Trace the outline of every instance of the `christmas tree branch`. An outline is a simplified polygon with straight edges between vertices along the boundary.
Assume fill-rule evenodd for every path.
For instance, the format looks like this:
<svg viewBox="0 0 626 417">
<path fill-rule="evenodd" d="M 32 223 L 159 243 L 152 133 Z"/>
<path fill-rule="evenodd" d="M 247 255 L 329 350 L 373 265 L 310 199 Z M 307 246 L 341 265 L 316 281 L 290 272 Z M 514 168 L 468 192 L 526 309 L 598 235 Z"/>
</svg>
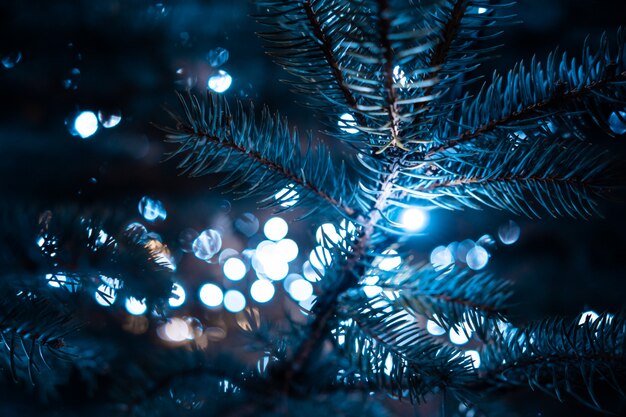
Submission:
<svg viewBox="0 0 626 417">
<path fill-rule="evenodd" d="M 482 355 L 484 369 L 480 378 L 498 386 L 515 385 L 513 386 L 529 385 L 555 396 L 562 401 L 562 393 L 567 393 L 595 408 L 602 409 L 594 387 L 595 383 L 603 382 L 622 396 L 626 397 L 622 387 L 626 381 L 626 325 L 622 316 L 613 316 L 604 314 L 596 319 L 576 320 L 572 322 L 566 322 L 562 320 L 548 320 L 533 324 L 523 329 L 513 329 L 503 334 L 501 342 L 488 345 Z"/>
<path fill-rule="evenodd" d="M 378 28 L 380 36 L 380 42 L 382 47 L 384 84 L 386 95 L 386 109 L 388 117 L 389 141 L 376 153 L 381 153 L 389 148 L 397 147 L 404 150 L 407 150 L 401 141 L 400 134 L 400 118 L 395 87 L 396 83 L 394 79 L 394 57 L 395 53 L 392 47 L 390 36 L 392 21 L 392 17 L 390 9 L 390 3 L 386 0 L 378 0 Z"/>
<path fill-rule="evenodd" d="M 303 194 L 286 202 L 295 207 L 310 195 L 325 202 L 346 217 L 354 216 L 355 210 L 348 205 L 350 188 L 344 170 L 335 170 L 328 150 L 318 142 L 315 149 L 311 146 L 312 138 L 308 138 L 304 150 L 297 132 L 291 133 L 285 121 L 278 116 L 272 116 L 265 107 L 260 125 L 255 124 L 253 109 L 245 110 L 239 102 L 237 113 L 232 115 L 224 98 L 210 95 L 206 107 L 193 96 L 189 97 L 189 103 L 180 95 L 186 118 L 175 116 L 176 127 L 166 129 L 169 141 L 179 144 L 179 148 L 172 156 L 187 154 L 178 166 L 191 175 L 198 176 L 214 173 L 230 172 L 222 182 L 238 190 L 242 196 L 262 195 L 267 206 L 285 205 L 285 200 L 267 198 L 284 189 L 300 190 Z"/>
<path fill-rule="evenodd" d="M 337 58 L 334 51 L 333 41 L 330 35 L 324 32 L 319 17 L 316 13 L 310 0 L 303 2 L 303 7 L 312 28 L 312 31 L 325 58 L 327 63 L 331 70 L 336 83 L 342 93 L 349 108 L 353 110 L 357 123 L 362 126 L 366 126 L 367 123 L 364 117 L 358 110 L 358 104 L 356 99 L 350 90 L 345 84 L 345 79 Z"/>
<path fill-rule="evenodd" d="M 582 117 L 589 119 L 602 126 L 606 126 L 606 108 L 619 110 L 626 106 L 626 102 L 623 97 L 626 79 L 626 68 L 623 31 L 619 30 L 618 35 L 618 54 L 609 53 L 609 43 L 605 34 L 602 38 L 600 49 L 593 55 L 585 43 L 581 64 L 577 66 L 574 61 L 570 64 L 565 54 L 558 61 L 556 52 L 549 55 L 545 67 L 534 59 L 527 69 L 522 63 L 514 67 L 505 78 L 495 73 L 490 84 L 484 85 L 478 94 L 473 98 L 464 102 L 459 109 L 461 123 L 443 127 L 440 132 L 446 140 L 426 153 L 426 159 L 451 149 L 458 148 L 480 138 L 498 138 L 492 134 L 500 129 L 513 129 L 517 126 L 528 134 L 528 129 L 539 129 L 549 121 L 555 123 L 555 127 L 575 131 L 575 122 Z"/>
<path fill-rule="evenodd" d="M 337 342 L 348 359 L 362 378 L 373 386 L 381 386 L 400 400 L 408 390 L 409 399 L 413 402 L 420 402 L 429 393 L 438 388 L 454 390 L 467 382 L 472 375 L 467 359 L 452 349 L 433 342 L 417 324 L 414 317 L 402 309 L 398 309 L 384 297 L 378 296 L 361 303 L 352 303 L 344 305 L 347 310 L 339 314 L 348 318 L 336 331 Z"/>
<path fill-rule="evenodd" d="M 580 143 L 570 143 L 548 133 L 515 141 L 507 138 L 471 154 L 444 161 L 440 175 L 434 174 L 417 179 L 413 177 L 398 185 L 407 195 L 423 200 L 428 200 L 440 207 L 455 209 L 463 207 L 478 208 L 480 204 L 511 211 L 533 217 L 540 217 L 540 212 L 536 209 L 541 208 L 553 216 L 589 217 L 596 211 L 594 197 L 608 190 L 598 180 L 605 175 L 608 163 L 605 152 L 598 152 L 593 146 Z"/>
</svg>

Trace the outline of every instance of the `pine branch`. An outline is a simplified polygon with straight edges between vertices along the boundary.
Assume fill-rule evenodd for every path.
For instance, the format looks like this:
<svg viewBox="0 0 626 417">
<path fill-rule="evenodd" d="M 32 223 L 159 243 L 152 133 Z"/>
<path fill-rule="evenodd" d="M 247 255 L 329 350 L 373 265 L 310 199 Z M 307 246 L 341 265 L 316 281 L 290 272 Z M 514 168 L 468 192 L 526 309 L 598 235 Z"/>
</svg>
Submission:
<svg viewBox="0 0 626 417">
<path fill-rule="evenodd" d="M 312 105 L 318 107 L 331 118 L 329 124 L 335 136 L 345 141 L 356 143 L 359 149 L 365 144 L 381 152 L 390 147 L 401 147 L 418 140 L 416 133 L 406 134 L 416 105 L 432 98 L 415 94 L 433 80 L 415 81 L 423 69 L 418 66 L 418 55 L 425 54 L 430 46 L 427 30 L 415 30 L 411 23 L 422 19 L 434 1 L 422 2 L 421 8 L 399 0 L 351 0 L 346 2 L 331 1 L 317 7 L 314 1 L 294 4 L 281 1 L 263 2 L 259 5 L 269 8 L 269 13 L 260 21 L 273 26 L 278 30 L 260 35 L 272 43 L 271 54 L 275 56 L 278 62 L 299 78 L 295 88 L 309 96 Z M 337 114 L 349 112 L 356 121 L 338 125 Z"/>
<path fill-rule="evenodd" d="M 463 207 L 478 208 L 483 205 L 533 217 L 540 217 L 540 208 L 553 216 L 590 217 L 596 210 L 595 198 L 608 190 L 598 179 L 606 177 L 606 168 L 608 161 L 604 152 L 599 152 L 592 146 L 581 143 L 569 143 L 550 135 L 543 134 L 536 137 L 520 138 L 516 135 L 476 149 L 468 155 L 461 155 L 434 165 L 430 175 L 406 172 L 407 177 L 397 186 L 409 196 L 446 209 L 459 209 Z"/>
<path fill-rule="evenodd" d="M 345 318 L 335 332 L 337 343 L 353 368 L 358 380 L 391 393 L 395 398 L 402 399 L 407 393 L 411 402 L 421 402 L 427 394 L 440 389 L 455 391 L 473 378 L 472 371 L 466 358 L 453 349 L 433 342 L 416 323 L 414 317 L 401 309 L 396 309 L 386 298 L 376 297 L 361 304 L 355 303 L 345 303 L 345 311 L 340 311 L 340 316 Z"/>
<path fill-rule="evenodd" d="M 499 130 L 523 129 L 528 135 L 532 125 L 540 127 L 552 122 L 557 128 L 576 133 L 576 123 L 582 119 L 591 120 L 602 127 L 606 127 L 606 114 L 607 107 L 619 110 L 626 105 L 624 85 L 626 81 L 626 60 L 624 35 L 620 29 L 617 36 L 618 50 L 616 54 L 610 54 L 607 36 L 603 35 L 599 50 L 593 54 L 585 43 L 580 66 L 573 60 L 569 63 L 566 53 L 558 60 L 556 51 L 548 56 L 545 66 L 533 58 L 528 68 L 521 64 L 516 65 L 505 78 L 495 73 L 491 83 L 484 85 L 474 98 L 464 101 L 458 112 L 458 123 L 448 119 L 450 124 L 439 126 L 437 136 L 446 139 L 427 153 L 426 158 L 469 143 L 478 138 L 497 139 Z"/>
<path fill-rule="evenodd" d="M 265 206 L 297 206 L 311 196 L 323 201 L 347 217 L 356 213 L 348 204 L 350 187 L 343 166 L 339 170 L 335 170 L 328 150 L 318 143 L 314 149 L 311 136 L 306 140 L 304 148 L 297 132 L 290 133 L 286 121 L 278 116 L 270 115 L 268 108 L 263 109 L 260 122 L 256 125 L 253 108 L 245 109 L 237 102 L 237 113 L 231 114 L 225 98 L 211 94 L 205 104 L 192 95 L 187 101 L 179 95 L 185 113 L 184 117 L 174 116 L 176 127 L 166 129 L 168 140 L 181 146 L 172 156 L 185 155 L 178 166 L 187 174 L 194 176 L 226 172 L 230 174 L 220 182 L 237 191 L 242 198 L 254 195 L 261 195 Z M 296 198 L 287 192 L 283 198 L 272 198 L 278 192 L 292 187 L 300 193 Z"/>
<path fill-rule="evenodd" d="M 16 277 L 32 276 L 68 292 L 75 292 L 80 288 L 97 292 L 102 284 L 111 287 L 113 281 L 117 283 L 116 291 L 143 299 L 150 305 L 161 305 L 170 296 L 172 283 L 172 270 L 176 268 L 169 256 L 169 249 L 142 227 L 125 229 L 126 218 L 121 219 L 120 212 L 103 207 L 84 207 L 68 204 L 49 210 L 33 207 L 3 207 L 1 216 L 0 247 L 2 253 L 0 257 L 7 267 L 8 273 L 0 273 L 5 281 L 12 279 L 9 275 Z M 100 294 L 107 300 L 111 294 Z"/>
<path fill-rule="evenodd" d="M 12 377 L 15 382 L 26 380 L 35 385 L 42 368 L 50 368 L 51 359 L 63 358 L 68 359 L 68 354 L 64 349 L 65 344 L 64 337 L 78 329 L 78 324 L 69 312 L 65 312 L 57 308 L 49 301 L 32 293 L 21 291 L 15 296 L 15 289 L 4 286 L 0 291 L 0 338 L 2 342 L 0 352 L 0 359 L 3 363 L 5 368 L 10 370 Z"/>
<path fill-rule="evenodd" d="M 341 24 L 346 24 L 338 17 L 349 12 L 349 3 L 309 1 L 288 2 L 283 0 L 257 1 L 258 7 L 265 12 L 257 17 L 261 23 L 273 29 L 273 32 L 265 32 L 258 34 L 269 43 L 271 56 L 289 72 L 302 80 L 294 85 L 297 90 L 308 96 L 308 104 L 314 107 L 318 107 L 331 114 L 335 114 L 338 107 L 347 106 L 353 113 L 359 125 L 366 125 L 366 120 L 357 108 L 357 99 L 347 87 L 341 61 L 343 54 L 342 42 L 337 42 L 332 34 L 336 32 L 336 27 Z M 300 59 L 306 59 L 308 66 L 301 65 Z M 328 100 L 318 100 L 320 94 Z"/>
<path fill-rule="evenodd" d="M 578 319 L 572 322 L 552 319 L 533 324 L 523 329 L 513 329 L 504 335 L 500 343 L 487 346 L 482 355 L 482 361 L 484 369 L 483 379 L 497 386 L 519 386 L 528 385 L 532 388 L 537 388 L 556 397 L 562 401 L 565 393 L 569 394 L 581 401 L 597 409 L 603 409 L 598 400 L 595 386 L 602 381 L 604 387 L 610 387 L 622 396 L 626 397 L 623 388 L 626 381 L 626 324 L 623 316 L 601 315 L 597 320 L 588 319 L 580 325 Z"/>
<path fill-rule="evenodd" d="M 404 273 L 396 273 L 394 277 L 389 279 L 382 279 L 376 284 L 386 291 L 398 291 L 398 298 L 395 302 L 414 314 L 423 315 L 435 321 L 441 326 L 447 330 L 462 323 L 467 323 L 471 329 L 477 332 L 482 339 L 486 339 L 494 322 L 505 320 L 504 313 L 509 304 L 512 293 L 512 283 L 504 280 L 499 280 L 489 274 L 481 273 L 474 273 L 468 270 L 450 270 L 437 272 L 429 268 L 424 267 Z"/>
</svg>

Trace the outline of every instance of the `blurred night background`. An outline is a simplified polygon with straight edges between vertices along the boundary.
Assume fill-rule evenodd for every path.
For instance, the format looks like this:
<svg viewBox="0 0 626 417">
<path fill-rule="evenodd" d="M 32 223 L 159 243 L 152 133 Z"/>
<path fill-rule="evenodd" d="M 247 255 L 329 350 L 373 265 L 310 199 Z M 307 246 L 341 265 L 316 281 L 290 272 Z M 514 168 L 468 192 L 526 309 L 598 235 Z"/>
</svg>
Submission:
<svg viewBox="0 0 626 417">
<path fill-rule="evenodd" d="M 269 106 L 287 116 L 301 131 L 321 128 L 309 109 L 295 104 L 299 99 L 281 80 L 289 76 L 270 60 L 255 32 L 262 30 L 250 15 L 254 13 L 253 3 L 242 0 L 223 1 L 189 0 L 155 2 L 139 0 L 30 1 L 6 0 L 0 1 L 0 94 L 0 199 L 5 207 L 37 211 L 56 206 L 99 207 L 121 219 L 119 223 L 142 222 L 167 242 L 178 264 L 177 279 L 187 292 L 186 310 L 199 309 L 198 288 L 208 281 L 246 293 L 253 274 L 238 282 L 226 282 L 219 264 L 207 264 L 183 250 L 188 243 L 181 232 L 211 228 L 222 233 L 222 248 L 253 249 L 263 238 L 263 225 L 274 213 L 257 209 L 256 203 L 210 189 L 220 178 L 179 176 L 175 161 L 166 161 L 166 153 L 171 150 L 157 126 L 171 124 L 166 108 L 177 108 L 176 90 L 206 91 L 210 76 L 223 88 L 229 75 L 233 81 L 222 94 Z M 624 308 L 626 292 L 626 242 L 625 193 L 617 186 L 610 201 L 603 201 L 599 210 L 603 216 L 587 220 L 549 219 L 532 220 L 493 210 L 455 212 L 431 211 L 422 235 L 410 241 L 417 260 L 428 261 L 434 248 L 469 239 L 475 242 L 482 238 L 491 255 L 485 269 L 517 283 L 513 317 L 521 322 L 546 316 L 579 314 L 585 311 L 616 312 Z M 483 65 L 483 72 L 509 69 L 519 59 L 543 58 L 555 47 L 577 54 L 588 34 L 594 47 L 603 31 L 613 35 L 626 21 L 626 6 L 623 0 L 523 0 L 513 8 L 523 22 L 505 30 L 498 58 Z M 506 397 L 514 416 L 587 416 L 600 415 L 572 401 L 562 404 L 540 393 Z M 289 224 L 288 236 L 299 244 L 299 257 L 290 264 L 290 272 L 301 274 L 303 262 L 315 244 L 315 229 L 327 218 L 292 222 L 298 213 L 282 215 Z M 589 135 L 592 140 L 605 146 L 617 160 L 615 171 L 618 185 L 625 177 L 626 135 L 611 137 L 598 129 Z M 0 416 L 26 415 L 7 401 L 17 396 L 7 372 L 0 382 Z M 76 116 L 85 110 L 101 116 L 96 133 L 85 138 L 73 130 Z M 137 208 L 142 197 L 161 202 L 167 218 L 147 223 Z M 274 299 L 260 307 L 261 314 L 272 309 L 281 312 L 285 304 L 292 303 L 279 284 Z M 329 138 L 322 138 L 335 150 L 337 161 L 348 160 L 348 149 Z M 237 228 L 236 221 L 254 225 L 256 216 L 261 229 L 250 237 Z M 515 224 L 519 226 L 519 237 L 504 245 L 499 234 L 515 233 Z M 416 415 L 438 415 L 426 409 Z"/>
</svg>

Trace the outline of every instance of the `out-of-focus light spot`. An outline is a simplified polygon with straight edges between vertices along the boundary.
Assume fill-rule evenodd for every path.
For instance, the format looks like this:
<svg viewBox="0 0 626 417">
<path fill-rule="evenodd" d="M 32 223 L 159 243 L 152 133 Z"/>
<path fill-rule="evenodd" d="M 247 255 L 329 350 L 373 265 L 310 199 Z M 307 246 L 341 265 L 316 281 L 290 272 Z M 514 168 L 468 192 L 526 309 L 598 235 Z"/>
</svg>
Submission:
<svg viewBox="0 0 626 417">
<path fill-rule="evenodd" d="M 376 296 L 382 292 L 383 291 L 381 287 L 380 286 L 372 285 L 366 285 L 362 287 L 365 294 L 368 298 L 372 298 Z"/>
<path fill-rule="evenodd" d="M 83 111 L 78 115 L 74 121 L 73 126 L 73 131 L 79 136 L 84 139 L 89 137 L 96 133 L 98 126 L 98 120 L 95 114 L 91 111 Z"/>
<path fill-rule="evenodd" d="M 220 234 L 218 231 L 211 229 L 207 229 L 202 232 L 194 241 L 192 245 L 192 249 L 196 257 L 203 260 L 208 260 L 218 253 L 222 245 L 222 239 Z"/>
<path fill-rule="evenodd" d="M 284 188 L 276 193 L 274 197 L 279 203 L 283 207 L 292 207 L 298 202 L 299 198 L 299 193 L 295 190 L 295 186 L 293 184 L 289 184 Z"/>
<path fill-rule="evenodd" d="M 224 301 L 224 306 L 229 312 L 234 313 L 240 312 L 244 309 L 246 305 L 246 301 L 244 295 L 240 292 L 236 290 L 230 290 L 225 293 L 223 303 Z"/>
<path fill-rule="evenodd" d="M 153 222 L 158 219 L 159 220 L 165 220 L 167 216 L 167 213 L 161 201 L 144 196 L 140 200 L 138 204 L 138 210 L 141 215 L 148 221 Z"/>
<path fill-rule="evenodd" d="M 263 272 L 262 275 L 272 280 L 276 281 L 281 280 L 286 277 L 289 271 L 289 265 L 285 262 L 274 262 L 276 263 L 264 264 Z"/>
<path fill-rule="evenodd" d="M 104 128 L 112 128 L 116 126 L 121 122 L 122 117 L 120 111 L 108 112 L 100 110 L 98 113 L 98 119 Z"/>
<path fill-rule="evenodd" d="M 481 364 L 481 359 L 480 354 L 478 351 L 474 350 L 468 350 L 464 352 L 465 356 L 471 359 L 472 360 L 472 364 L 475 369 L 479 368 Z"/>
<path fill-rule="evenodd" d="M 422 230 L 426 227 L 428 220 L 428 214 L 423 209 L 415 207 L 411 207 L 403 210 L 400 216 L 400 223 L 404 229 L 410 232 L 417 232 Z"/>
<path fill-rule="evenodd" d="M 295 279 L 289 286 L 288 291 L 290 295 L 294 300 L 299 301 L 303 301 L 308 299 L 312 296 L 313 292 L 313 288 L 310 282 L 304 279 Z"/>
<path fill-rule="evenodd" d="M 175 317 L 170 319 L 163 325 L 158 329 L 157 328 L 157 333 L 161 339 L 168 341 L 175 342 L 181 342 L 189 339 L 191 335 L 189 327 L 185 320 Z"/>
<path fill-rule="evenodd" d="M 324 269 L 329 266 L 332 262 L 332 256 L 329 250 L 322 246 L 317 246 L 310 252 L 309 259 L 310 265 L 314 268 L 320 270 Z"/>
<path fill-rule="evenodd" d="M 239 256 L 239 252 L 234 249 L 230 248 L 224 248 L 220 253 L 218 257 L 218 263 L 223 265 L 228 259 Z"/>
<path fill-rule="evenodd" d="M 252 297 L 256 302 L 261 303 L 265 303 L 269 301 L 273 298 L 275 291 L 273 284 L 269 280 L 259 279 L 252 284 L 250 288 L 250 293 Z"/>
<path fill-rule="evenodd" d="M 391 374 L 393 367 L 393 358 L 391 354 L 390 352 L 385 359 L 384 373 L 387 375 L 391 375 Z"/>
<path fill-rule="evenodd" d="M 379 276 L 375 275 L 367 275 L 362 278 L 362 284 L 365 285 L 375 285 L 379 282 L 380 278 Z"/>
<path fill-rule="evenodd" d="M 147 232 L 147 231 L 146 227 L 142 225 L 143 224 L 137 222 L 133 222 L 128 225 L 125 229 L 126 235 L 135 235 L 139 237 L 144 236 Z"/>
<path fill-rule="evenodd" d="M 285 220 L 279 217 L 273 217 L 266 222 L 264 226 L 264 233 L 267 238 L 273 241 L 278 241 L 282 239 L 287 235 L 288 231 L 288 225 Z"/>
<path fill-rule="evenodd" d="M 302 276 L 296 273 L 290 273 L 292 274 L 288 274 L 283 283 L 283 286 L 285 290 L 289 293 L 291 284 L 295 281 L 303 278 Z"/>
<path fill-rule="evenodd" d="M 482 269 L 487 265 L 489 258 L 489 253 L 482 247 L 477 245 L 470 249 L 467 253 L 466 258 L 466 262 L 469 268 L 474 270 L 478 270 Z"/>
<path fill-rule="evenodd" d="M 626 133 L 626 111 L 619 111 L 619 116 L 617 112 L 612 113 L 609 118 L 609 127 L 614 133 L 618 135 L 622 135 Z"/>
<path fill-rule="evenodd" d="M 355 236 L 357 231 L 356 225 L 352 222 L 345 219 L 340 222 L 339 231 L 339 233 L 342 238 L 345 238 L 349 236 Z"/>
<path fill-rule="evenodd" d="M 117 290 L 123 288 L 123 281 L 117 278 L 105 276 L 106 275 L 100 275 L 100 280 L 107 286 L 113 289 Z"/>
<path fill-rule="evenodd" d="M 95 299 L 97 303 L 103 306 L 108 307 L 114 303 L 116 299 L 116 290 L 105 284 L 101 284 L 97 289 L 95 295 Z"/>
<path fill-rule="evenodd" d="M 207 82 L 208 88 L 218 93 L 222 93 L 226 91 L 230 87 L 232 83 L 232 78 L 227 72 L 223 70 L 219 70 L 218 73 L 210 77 Z"/>
<path fill-rule="evenodd" d="M 407 83 L 407 78 L 404 72 L 399 65 L 398 65 L 393 68 L 393 76 L 394 82 L 398 84 L 402 87 L 405 87 Z"/>
<path fill-rule="evenodd" d="M 468 334 L 471 336 L 471 331 L 465 325 L 463 329 L 462 327 L 458 325 L 451 328 L 449 332 L 449 336 L 450 340 L 453 344 L 459 345 L 463 345 L 469 342 Z"/>
<path fill-rule="evenodd" d="M 223 301 L 224 296 L 221 288 L 216 285 L 211 283 L 207 283 L 202 286 L 199 291 L 199 296 L 202 303 L 209 307 L 215 308 L 221 305 Z"/>
<path fill-rule="evenodd" d="M 258 275 L 274 280 L 281 280 L 289 273 L 289 267 L 287 262 L 278 249 L 277 243 L 270 241 L 263 241 L 258 245 L 252 260 L 252 264 Z"/>
<path fill-rule="evenodd" d="M 482 236 L 476 241 L 476 244 L 485 248 L 491 248 L 495 247 L 496 243 L 494 239 L 491 235 L 487 234 L 486 234 Z"/>
<path fill-rule="evenodd" d="M 466 262 L 467 254 L 475 245 L 475 244 L 476 243 L 469 239 L 467 239 L 457 244 L 456 245 L 454 255 L 458 261 L 465 263 Z"/>
<path fill-rule="evenodd" d="M 514 220 L 510 220 L 498 228 L 498 236 L 501 242 L 506 245 L 510 245 L 514 243 L 519 239 L 520 235 L 520 228 Z"/>
<path fill-rule="evenodd" d="M 303 263 L 303 274 L 306 279 L 311 282 L 316 282 L 320 281 L 324 273 L 324 268 L 319 269 L 316 271 L 308 260 Z"/>
<path fill-rule="evenodd" d="M 379 257 L 379 262 L 376 266 L 381 270 L 386 271 L 390 271 L 395 269 L 399 267 L 401 263 L 401 258 L 398 254 L 398 252 L 392 249 L 389 249 L 382 252 L 382 256 Z"/>
<path fill-rule="evenodd" d="M 48 285 L 54 288 L 59 288 L 63 286 L 67 281 L 67 279 L 66 275 L 62 274 L 46 274 L 46 278 Z"/>
<path fill-rule="evenodd" d="M 183 287 L 179 283 L 174 283 L 172 287 L 171 295 L 168 301 L 169 305 L 174 308 L 179 307 L 184 304 L 186 297 L 186 293 Z"/>
<path fill-rule="evenodd" d="M 141 315 L 145 313 L 147 309 L 147 306 L 145 300 L 139 300 L 133 297 L 128 297 L 125 303 L 125 307 L 129 314 L 134 315 Z"/>
<path fill-rule="evenodd" d="M 1 62 L 5 69 L 10 69 L 12 68 L 21 61 L 22 55 L 20 51 L 16 51 L 7 54 L 2 57 Z"/>
<path fill-rule="evenodd" d="M 247 212 L 241 215 L 240 217 L 235 220 L 234 225 L 237 230 L 246 236 L 250 237 L 257 233 L 259 226 L 259 222 L 255 215 L 251 213 Z"/>
<path fill-rule="evenodd" d="M 324 223 L 318 227 L 315 234 L 317 243 L 323 246 L 332 247 L 332 246 L 329 242 L 336 246 L 342 239 L 341 235 L 339 234 L 335 225 L 331 223 Z"/>
<path fill-rule="evenodd" d="M 482 14 L 486 12 L 487 12 L 487 8 L 482 7 L 478 7 L 478 14 Z"/>
<path fill-rule="evenodd" d="M 298 246 L 296 242 L 290 239 L 282 239 L 276 243 L 276 249 L 283 257 L 284 261 L 289 262 L 295 260 L 298 255 L 299 251 Z"/>
<path fill-rule="evenodd" d="M 184 318 L 184 320 L 187 325 L 188 329 L 188 335 L 187 339 L 190 340 L 196 339 L 201 337 L 204 331 L 204 327 L 198 318 L 189 316 Z"/>
<path fill-rule="evenodd" d="M 340 120 L 338 121 L 338 125 L 341 130 L 349 134 L 355 134 L 360 131 L 356 128 L 357 124 L 353 115 L 349 113 L 345 113 L 340 116 Z"/>
<path fill-rule="evenodd" d="M 308 315 L 314 304 L 317 298 L 317 297 L 313 295 L 308 298 L 304 300 L 298 301 L 299 306 L 306 311 L 301 311 L 303 314 Z"/>
<path fill-rule="evenodd" d="M 434 336 L 441 336 L 445 334 L 446 330 L 434 321 L 432 320 L 428 320 L 427 323 L 426 327 L 428 332 L 429 333 Z"/>
<path fill-rule="evenodd" d="M 246 274 L 246 267 L 244 263 L 240 258 L 233 257 L 226 260 L 223 266 L 223 270 L 225 277 L 233 281 L 238 281 L 242 279 Z"/>
<path fill-rule="evenodd" d="M 209 51 L 207 55 L 207 59 L 209 63 L 212 67 L 218 67 L 226 63 L 229 58 L 229 51 L 222 47 L 217 47 Z"/>
<path fill-rule="evenodd" d="M 599 317 L 599 314 L 592 310 L 585 312 L 581 314 L 578 324 L 581 325 L 585 324 L 588 320 L 591 323 L 595 322 Z"/>
<path fill-rule="evenodd" d="M 445 269 L 454 264 L 454 258 L 452 253 L 448 247 L 443 246 L 439 246 L 434 248 L 430 255 L 430 261 L 432 265 L 435 270 L 440 270 Z"/>
</svg>

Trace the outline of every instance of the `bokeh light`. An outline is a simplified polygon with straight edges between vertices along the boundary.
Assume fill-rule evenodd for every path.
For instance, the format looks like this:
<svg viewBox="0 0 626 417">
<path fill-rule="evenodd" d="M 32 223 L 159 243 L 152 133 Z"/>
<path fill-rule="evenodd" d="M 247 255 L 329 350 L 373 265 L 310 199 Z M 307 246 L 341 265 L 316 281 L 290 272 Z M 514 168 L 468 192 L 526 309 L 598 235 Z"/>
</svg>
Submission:
<svg viewBox="0 0 626 417">
<path fill-rule="evenodd" d="M 217 231 L 212 229 L 208 229 L 200 233 L 197 238 L 193 241 L 192 248 L 194 255 L 198 258 L 206 261 L 210 259 L 220 251 L 222 244 L 221 234 Z"/>
<path fill-rule="evenodd" d="M 232 83 L 232 77 L 227 72 L 223 70 L 219 70 L 216 74 L 209 77 L 207 84 L 208 88 L 218 93 L 222 93 L 228 90 Z"/>
<path fill-rule="evenodd" d="M 477 350 L 466 350 L 464 353 L 467 358 L 471 359 L 473 367 L 476 369 L 480 367 L 481 363 L 481 359 L 480 354 Z"/>
<path fill-rule="evenodd" d="M 308 299 L 312 296 L 313 292 L 313 288 L 310 282 L 304 279 L 294 279 L 290 284 L 288 288 L 288 292 L 293 299 L 297 301 L 303 301 Z"/>
<path fill-rule="evenodd" d="M 230 290 L 225 293 L 223 302 L 225 309 L 232 313 L 236 313 L 241 311 L 245 308 L 246 304 L 246 300 L 244 295 L 240 292 L 236 290 Z"/>
<path fill-rule="evenodd" d="M 199 296 L 202 303 L 207 306 L 213 308 L 220 306 L 222 304 L 224 297 L 223 292 L 220 287 L 216 285 L 211 283 L 207 283 L 202 286 L 199 291 Z"/>
<path fill-rule="evenodd" d="M 95 134 L 98 129 L 98 120 L 95 114 L 91 111 L 82 111 L 75 119 L 73 125 L 73 131 L 79 136 L 84 139 L 88 138 Z"/>
<path fill-rule="evenodd" d="M 401 265 L 401 258 L 398 254 L 398 252 L 392 249 L 388 249 L 382 252 L 382 256 L 378 257 L 378 261 L 377 266 L 380 270 L 387 271 L 391 271 L 397 268 Z"/>
<path fill-rule="evenodd" d="M 252 297 L 256 302 L 261 303 L 265 303 L 269 301 L 273 298 L 275 291 L 273 284 L 269 281 L 264 279 L 259 279 L 252 284 L 250 288 L 250 293 Z"/>
<path fill-rule="evenodd" d="M 279 217 L 275 217 L 268 219 L 264 226 L 263 230 L 266 237 L 270 240 L 274 241 L 278 241 L 282 239 L 287 235 L 288 231 L 288 225 L 285 220 Z"/>
<path fill-rule="evenodd" d="M 501 225 L 498 229 L 498 236 L 501 242 L 506 245 L 510 245 L 514 243 L 519 239 L 520 235 L 520 228 L 517 223 L 510 219 L 509 221 Z"/>
<path fill-rule="evenodd" d="M 340 120 L 338 121 L 338 125 L 343 132 L 350 134 L 355 134 L 360 131 L 356 128 L 357 124 L 353 115 L 349 113 L 345 113 L 340 116 Z"/>
<path fill-rule="evenodd" d="M 95 295 L 95 299 L 98 304 L 102 306 L 107 307 L 111 306 L 115 302 L 117 295 L 115 289 L 105 284 L 98 285 Z"/>
<path fill-rule="evenodd" d="M 295 186 L 292 184 L 290 184 L 284 188 L 276 193 L 274 197 L 277 202 L 283 207 L 291 207 L 295 205 L 299 200 L 299 193 L 295 190 Z"/>
<path fill-rule="evenodd" d="M 416 207 L 406 208 L 407 209 L 402 210 L 400 217 L 400 223 L 405 230 L 409 232 L 417 232 L 423 230 L 426 226 L 428 222 L 428 214 L 424 209 Z"/>
<path fill-rule="evenodd" d="M 169 306 L 175 308 L 182 306 L 184 304 L 186 297 L 186 293 L 183 287 L 177 283 L 173 283 L 172 288 L 171 295 L 168 301 Z"/>
<path fill-rule="evenodd" d="M 294 240 L 290 239 L 282 239 L 276 243 L 276 249 L 281 255 L 286 262 L 290 262 L 296 259 L 298 255 L 299 251 L 298 245 Z"/>
<path fill-rule="evenodd" d="M 151 198 L 147 196 L 143 196 L 140 200 L 138 204 L 138 210 L 141 215 L 148 221 L 153 222 L 157 220 L 165 220 L 167 216 L 167 213 L 161 201 Z"/>
<path fill-rule="evenodd" d="M 104 128 L 112 128 L 116 126 L 121 122 L 122 118 L 120 111 L 109 112 L 101 110 L 98 113 L 98 119 L 101 124 Z"/>
<path fill-rule="evenodd" d="M 489 258 L 489 254 L 486 249 L 481 246 L 476 245 L 467 252 L 466 258 L 466 262 L 469 268 L 474 270 L 478 270 L 482 269 L 487 265 Z"/>
<path fill-rule="evenodd" d="M 247 271 L 246 266 L 242 260 L 236 257 L 232 257 L 227 259 L 224 263 L 223 268 L 224 275 L 231 281 L 239 281 L 245 276 Z"/>
<path fill-rule="evenodd" d="M 125 302 L 125 307 L 128 313 L 132 315 L 141 315 L 145 313 L 147 309 L 147 306 L 145 300 L 139 300 L 134 297 L 128 297 Z"/>
<path fill-rule="evenodd" d="M 448 247 L 444 246 L 439 246 L 434 248 L 430 255 L 430 261 L 432 265 L 435 270 L 441 270 L 445 269 L 454 264 L 454 257 L 452 253 Z"/>
<path fill-rule="evenodd" d="M 446 330 L 434 321 L 432 320 L 428 320 L 427 323 L 426 327 L 428 332 L 429 333 L 434 336 L 441 336 L 445 334 Z"/>
</svg>

